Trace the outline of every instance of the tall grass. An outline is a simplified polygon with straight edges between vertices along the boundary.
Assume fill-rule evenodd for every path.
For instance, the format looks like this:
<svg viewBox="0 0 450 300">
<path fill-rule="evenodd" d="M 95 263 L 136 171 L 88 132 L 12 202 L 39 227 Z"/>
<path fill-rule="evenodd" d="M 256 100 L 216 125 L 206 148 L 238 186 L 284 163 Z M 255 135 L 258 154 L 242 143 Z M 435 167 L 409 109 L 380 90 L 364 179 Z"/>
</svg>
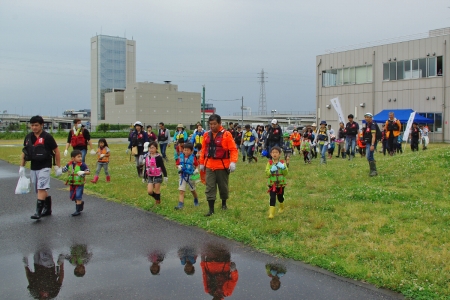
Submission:
<svg viewBox="0 0 450 300">
<path fill-rule="evenodd" d="M 154 212 L 183 224 L 201 227 L 213 233 L 239 241 L 271 254 L 291 258 L 324 268 L 342 276 L 365 281 L 381 287 L 401 292 L 408 298 L 419 299 L 450 299 L 450 216 L 449 187 L 450 151 L 447 144 L 431 144 L 428 150 L 411 153 L 408 148 L 404 154 L 392 157 L 376 154 L 379 177 L 368 177 L 369 167 L 366 159 L 357 157 L 352 162 L 334 157 L 325 165 L 318 165 L 318 159 L 306 166 L 300 156 L 292 156 L 285 197 L 286 209 L 284 213 L 275 215 L 273 220 L 267 219 L 269 203 L 264 172 L 266 159 L 260 158 L 257 164 L 246 164 L 239 160 L 236 171 L 230 175 L 230 197 L 228 203 L 229 211 L 221 211 L 217 202 L 215 215 L 209 218 L 202 216 L 207 210 L 203 185 L 197 185 L 201 203 L 200 207 L 194 207 L 191 193 L 186 193 L 185 208 L 181 211 L 173 210 L 178 201 L 178 180 L 173 159 L 166 165 L 169 171 L 169 183 L 162 186 L 162 204 L 158 207 L 146 193 L 146 187 L 137 176 L 134 164 L 125 153 L 126 144 L 111 144 L 111 184 L 104 183 L 104 173 L 97 184 L 86 184 L 85 191 L 97 194 L 108 199 Z M 18 164 L 20 148 L 0 148 L 0 158 Z M 95 169 L 94 157 L 89 156 L 87 162 L 91 169 Z M 170 147 L 169 157 L 174 153 Z"/>
</svg>

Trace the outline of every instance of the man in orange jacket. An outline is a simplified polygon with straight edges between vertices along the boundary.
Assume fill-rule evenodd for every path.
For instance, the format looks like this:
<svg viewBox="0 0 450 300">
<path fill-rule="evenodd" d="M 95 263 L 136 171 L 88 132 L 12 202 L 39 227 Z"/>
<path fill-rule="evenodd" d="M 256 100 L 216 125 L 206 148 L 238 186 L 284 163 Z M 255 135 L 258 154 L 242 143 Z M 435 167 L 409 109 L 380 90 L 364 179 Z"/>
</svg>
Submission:
<svg viewBox="0 0 450 300">
<path fill-rule="evenodd" d="M 226 202 L 228 198 L 228 189 L 229 173 L 235 171 L 236 165 L 238 158 L 238 152 L 232 134 L 221 126 L 221 117 L 216 114 L 212 114 L 208 119 L 210 130 L 204 134 L 200 159 L 200 171 L 206 171 L 206 187 L 205 192 L 209 207 L 209 212 L 204 216 L 211 216 L 214 212 L 214 206 L 216 198 L 217 188 L 218 187 L 222 204 L 222 210 L 226 210 L 227 208 Z"/>
<path fill-rule="evenodd" d="M 389 112 L 389 118 L 386 122 L 385 124 L 386 132 L 386 137 L 388 141 L 388 147 L 390 155 L 393 156 L 395 149 L 395 142 L 400 133 L 401 129 L 401 122 L 397 119 L 394 116 L 394 112 Z"/>
</svg>

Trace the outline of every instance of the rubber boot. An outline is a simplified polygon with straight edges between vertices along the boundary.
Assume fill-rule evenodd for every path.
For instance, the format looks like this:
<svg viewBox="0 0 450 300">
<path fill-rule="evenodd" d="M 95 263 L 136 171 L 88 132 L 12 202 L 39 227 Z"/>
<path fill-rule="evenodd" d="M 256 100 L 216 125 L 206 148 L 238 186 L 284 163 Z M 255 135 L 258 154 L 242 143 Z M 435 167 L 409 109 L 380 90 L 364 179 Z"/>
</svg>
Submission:
<svg viewBox="0 0 450 300">
<path fill-rule="evenodd" d="M 345 159 L 346 157 L 346 153 L 344 152 L 342 152 L 342 158 Z"/>
<path fill-rule="evenodd" d="M 320 164 L 324 164 L 324 159 L 322 158 L 320 158 Z"/>
<path fill-rule="evenodd" d="M 156 205 L 160 205 L 161 204 L 160 195 L 162 194 L 153 193 L 154 196 L 153 196 L 155 199 L 155 203 Z"/>
<path fill-rule="evenodd" d="M 209 210 L 209 212 L 204 215 L 207 217 L 212 216 L 214 213 L 214 207 L 215 201 L 213 200 L 208 200 Z"/>
<path fill-rule="evenodd" d="M 110 175 L 106 176 L 106 182 L 108 182 L 109 184 L 110 180 L 110 176 L 108 176 Z"/>
<path fill-rule="evenodd" d="M 275 218 L 274 217 L 275 210 L 275 206 L 270 206 L 269 209 L 269 214 L 268 218 L 271 219 Z"/>
<path fill-rule="evenodd" d="M 100 177 L 96 175 L 95 174 L 94 179 L 91 180 L 91 183 L 97 183 L 97 182 L 99 178 Z"/>
<path fill-rule="evenodd" d="M 70 215 L 75 216 L 79 216 L 81 214 L 80 210 L 80 206 L 82 205 L 76 204 L 76 211 Z"/>
<path fill-rule="evenodd" d="M 136 167 L 137 169 L 138 177 L 142 177 L 143 173 L 142 175 L 143 167 L 144 166 L 140 166 Z"/>
<path fill-rule="evenodd" d="M 180 210 L 183 209 L 184 205 L 184 203 L 183 202 L 179 202 L 177 206 L 173 208 L 176 210 Z"/>
<path fill-rule="evenodd" d="M 376 167 L 376 163 L 375 161 L 371 161 L 369 162 L 370 168 L 370 172 L 369 176 L 374 177 L 372 176 L 376 176 L 378 175 Z"/>
<path fill-rule="evenodd" d="M 49 197 L 46 197 L 41 215 L 41 217 L 50 216 L 52 213 L 52 208 L 51 210 L 52 203 L 51 196 L 47 196 Z"/>
<path fill-rule="evenodd" d="M 79 208 L 81 209 L 78 211 L 82 212 L 84 209 L 84 201 L 82 201 Z"/>
<path fill-rule="evenodd" d="M 41 201 L 42 200 L 37 200 L 36 207 L 36 211 L 34 215 L 30 217 L 32 218 L 30 219 L 40 219 L 41 217 L 41 215 L 43 208 L 45 200 Z"/>
<path fill-rule="evenodd" d="M 243 156 L 243 162 L 247 161 L 246 160 L 246 156 Z"/>
<path fill-rule="evenodd" d="M 223 210 L 227 210 L 228 209 L 226 203 L 227 200 L 222 200 L 222 205 L 221 209 Z"/>
<path fill-rule="evenodd" d="M 283 203 L 279 203 L 279 208 L 278 213 L 282 213 L 283 212 L 285 207 L 284 202 Z"/>
</svg>

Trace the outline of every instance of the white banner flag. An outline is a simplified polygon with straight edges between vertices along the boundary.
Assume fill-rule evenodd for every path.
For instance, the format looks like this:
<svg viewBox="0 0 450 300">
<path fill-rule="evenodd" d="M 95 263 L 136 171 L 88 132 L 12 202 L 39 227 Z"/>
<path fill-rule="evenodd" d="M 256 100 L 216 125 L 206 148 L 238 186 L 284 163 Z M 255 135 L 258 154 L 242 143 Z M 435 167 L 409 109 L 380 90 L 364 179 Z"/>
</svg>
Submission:
<svg viewBox="0 0 450 300">
<path fill-rule="evenodd" d="M 403 140 L 405 143 L 408 139 L 410 130 L 412 126 L 412 125 L 416 112 L 412 112 L 409 117 L 403 136 Z"/>
<path fill-rule="evenodd" d="M 332 104 L 338 115 L 339 121 L 344 123 L 345 125 L 345 120 L 342 111 L 338 97 L 330 100 Z"/>
</svg>

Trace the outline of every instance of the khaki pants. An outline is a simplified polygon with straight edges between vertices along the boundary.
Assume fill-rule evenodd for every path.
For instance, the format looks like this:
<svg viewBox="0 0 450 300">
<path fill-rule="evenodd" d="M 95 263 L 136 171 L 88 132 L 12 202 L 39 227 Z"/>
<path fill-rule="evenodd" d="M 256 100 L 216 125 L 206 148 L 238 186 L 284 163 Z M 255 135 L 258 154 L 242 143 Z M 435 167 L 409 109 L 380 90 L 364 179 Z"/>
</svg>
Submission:
<svg viewBox="0 0 450 300">
<path fill-rule="evenodd" d="M 205 194 L 208 201 L 216 201 L 217 188 L 218 186 L 221 200 L 228 200 L 228 187 L 229 175 L 228 170 L 224 169 L 217 170 L 213 171 L 206 167 L 206 185 Z"/>
</svg>

